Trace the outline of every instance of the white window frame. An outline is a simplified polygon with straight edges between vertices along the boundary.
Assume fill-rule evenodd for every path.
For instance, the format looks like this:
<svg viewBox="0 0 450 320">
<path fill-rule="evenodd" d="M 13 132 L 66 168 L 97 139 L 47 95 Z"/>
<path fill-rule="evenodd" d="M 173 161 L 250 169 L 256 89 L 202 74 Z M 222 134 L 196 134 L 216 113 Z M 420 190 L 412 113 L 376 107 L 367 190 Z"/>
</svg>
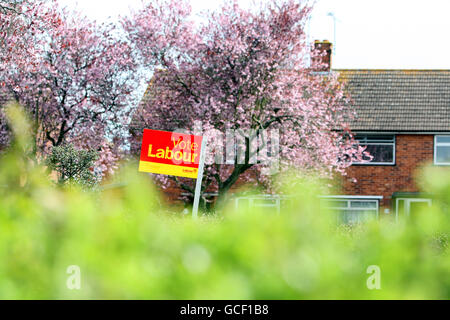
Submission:
<svg viewBox="0 0 450 320">
<path fill-rule="evenodd" d="M 328 207 L 329 209 L 334 210 L 343 210 L 341 209 L 356 211 L 361 211 L 365 212 L 370 211 L 374 211 L 376 215 L 376 219 L 379 219 L 380 200 L 382 200 L 384 196 L 361 196 L 355 195 L 351 196 L 347 195 L 333 195 L 329 196 L 318 196 L 318 198 L 328 200 L 347 202 L 347 207 Z M 242 207 L 242 202 L 246 203 L 246 206 L 251 207 L 262 207 L 271 208 L 275 209 L 275 213 L 279 216 L 282 203 L 287 201 L 291 201 L 292 197 L 283 195 L 274 195 L 265 194 L 261 195 L 241 196 L 234 198 L 235 204 L 235 209 L 237 210 Z M 375 208 L 357 208 L 351 207 L 351 203 L 356 201 L 368 201 L 376 203 Z M 267 201 L 273 201 L 273 203 L 264 203 L 265 199 Z M 257 204 L 256 202 L 261 202 Z"/>
<path fill-rule="evenodd" d="M 430 207 L 432 206 L 432 199 L 426 198 L 407 198 L 403 197 L 401 198 L 396 198 L 396 202 L 395 211 L 396 222 L 398 222 L 399 216 L 399 201 L 404 201 L 404 212 L 405 216 L 409 217 L 410 215 L 410 206 L 412 202 L 419 202 L 428 203 L 429 208 Z"/>
<path fill-rule="evenodd" d="M 288 201 L 292 197 L 288 196 L 278 195 L 263 194 L 263 195 L 242 196 L 234 198 L 235 204 L 235 209 L 238 210 L 241 206 L 241 202 L 247 202 L 248 207 L 254 207 L 256 208 L 261 207 L 265 207 L 274 208 L 277 215 L 279 216 L 282 202 Z M 270 203 L 271 200 L 275 203 Z M 264 203 L 265 200 L 268 203 Z"/>
<path fill-rule="evenodd" d="M 355 135 L 355 140 L 357 140 L 359 146 L 359 140 L 356 139 L 357 135 L 364 136 L 391 136 L 393 137 L 392 142 L 371 142 L 361 143 L 361 145 L 392 145 L 393 147 L 393 158 L 392 162 L 371 162 L 373 161 L 367 162 L 354 162 L 351 164 L 360 165 L 395 165 L 396 163 L 396 135 L 387 133 L 372 134 L 360 133 L 361 134 L 356 133 Z"/>
<path fill-rule="evenodd" d="M 379 218 L 380 200 L 382 200 L 384 196 L 358 196 L 339 195 L 335 196 L 321 196 L 319 197 L 326 200 L 347 202 L 347 207 L 327 207 L 328 209 L 335 210 L 339 210 L 362 211 L 375 211 L 377 221 Z M 355 202 L 357 201 L 362 202 L 360 201 L 372 202 L 376 203 L 376 208 L 365 208 L 368 210 L 364 210 L 364 208 L 356 208 L 351 206 L 351 202 Z"/>
<path fill-rule="evenodd" d="M 450 166 L 450 162 L 446 162 L 442 163 L 437 162 L 437 148 L 438 146 L 442 147 L 442 146 L 446 147 L 450 147 L 450 143 L 444 143 L 442 142 L 438 143 L 437 140 L 438 137 L 450 137 L 450 135 L 435 135 L 434 140 L 434 165 L 445 166 Z"/>
</svg>

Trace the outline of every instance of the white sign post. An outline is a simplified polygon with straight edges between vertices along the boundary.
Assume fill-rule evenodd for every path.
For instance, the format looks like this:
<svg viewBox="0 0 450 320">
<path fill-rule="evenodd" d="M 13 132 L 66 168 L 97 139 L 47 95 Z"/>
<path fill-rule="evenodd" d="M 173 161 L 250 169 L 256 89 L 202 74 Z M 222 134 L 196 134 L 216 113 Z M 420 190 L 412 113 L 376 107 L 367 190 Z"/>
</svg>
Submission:
<svg viewBox="0 0 450 320">
<path fill-rule="evenodd" d="M 201 188 L 203 175 L 205 158 L 206 152 L 206 148 L 207 140 L 206 136 L 203 136 L 202 141 L 200 157 L 198 171 L 198 175 L 197 177 L 195 190 L 193 207 L 192 212 L 192 217 L 193 219 L 197 219 L 198 215 L 198 210 L 199 200 L 201 192 Z"/>
</svg>

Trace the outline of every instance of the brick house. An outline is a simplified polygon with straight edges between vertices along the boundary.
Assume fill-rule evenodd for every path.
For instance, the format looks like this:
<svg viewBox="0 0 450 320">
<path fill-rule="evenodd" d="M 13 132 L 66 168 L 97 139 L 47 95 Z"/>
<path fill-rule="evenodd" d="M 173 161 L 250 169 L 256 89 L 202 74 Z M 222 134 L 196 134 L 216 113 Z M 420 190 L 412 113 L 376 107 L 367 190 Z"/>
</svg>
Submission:
<svg viewBox="0 0 450 320">
<path fill-rule="evenodd" d="M 418 206 L 429 206 L 432 202 L 431 195 L 420 193 L 415 176 L 419 168 L 428 164 L 440 166 L 450 166 L 450 70 L 332 70 L 339 73 L 340 80 L 345 82 L 353 100 L 357 116 L 350 124 L 350 129 L 355 133 L 360 145 L 366 146 L 373 158 L 368 164 L 354 164 L 347 169 L 348 176 L 342 180 L 342 195 L 335 196 L 331 206 L 350 216 L 345 220 L 361 220 L 361 214 L 390 214 L 396 217 L 407 216 Z"/>
<path fill-rule="evenodd" d="M 331 72 L 337 72 L 347 91 L 351 95 L 356 116 L 350 123 L 350 127 L 360 145 L 365 146 L 374 159 L 367 163 L 355 163 L 347 169 L 347 176 L 343 177 L 340 194 L 323 197 L 325 205 L 336 211 L 341 222 L 355 222 L 382 216 L 391 216 L 396 219 L 411 215 L 419 206 L 428 206 L 432 204 L 432 195 L 420 192 L 416 179 L 417 172 L 423 165 L 450 166 L 450 70 L 354 70 L 332 69 Z M 331 63 L 331 43 L 315 43 L 328 53 L 324 58 L 326 63 Z M 272 201 L 279 212 L 280 196 L 273 199 L 266 198 L 264 206 Z M 317 70 L 326 75 L 330 70 Z"/>
</svg>

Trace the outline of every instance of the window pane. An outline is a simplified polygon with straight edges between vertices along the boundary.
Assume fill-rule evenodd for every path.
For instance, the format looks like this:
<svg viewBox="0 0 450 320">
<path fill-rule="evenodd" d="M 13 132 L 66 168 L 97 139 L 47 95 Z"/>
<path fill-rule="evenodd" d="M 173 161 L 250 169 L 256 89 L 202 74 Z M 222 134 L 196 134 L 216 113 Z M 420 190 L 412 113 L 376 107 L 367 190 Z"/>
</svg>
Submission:
<svg viewBox="0 0 450 320">
<path fill-rule="evenodd" d="M 376 212 L 372 211 L 364 212 L 366 211 L 352 210 L 343 210 L 338 213 L 339 217 L 338 219 L 340 223 L 347 224 L 353 224 L 360 223 L 374 219 L 376 219 Z"/>
<path fill-rule="evenodd" d="M 341 201 L 337 200 L 333 201 L 328 200 L 327 202 L 326 200 L 326 206 L 330 208 L 346 208 L 347 206 L 347 201 Z"/>
<path fill-rule="evenodd" d="M 436 138 L 436 142 L 439 143 L 450 143 L 450 136 L 437 136 Z"/>
<path fill-rule="evenodd" d="M 380 141 L 393 142 L 394 138 L 394 136 L 392 135 L 368 135 L 367 138 L 368 142 L 375 141 Z"/>
<path fill-rule="evenodd" d="M 450 163 L 450 147 L 446 146 L 437 146 L 436 149 L 436 163 Z"/>
<path fill-rule="evenodd" d="M 271 198 L 263 199 L 259 199 L 257 198 L 253 200 L 253 205 L 256 206 L 277 206 L 277 199 Z"/>
<path fill-rule="evenodd" d="M 404 208 L 405 210 L 405 202 L 406 201 L 398 199 L 400 200 L 397 200 L 397 212 L 399 216 L 405 215 Z"/>
<path fill-rule="evenodd" d="M 237 199 L 236 200 L 236 206 L 240 208 L 250 207 L 249 206 L 250 204 L 248 199 L 244 198 L 239 198 Z"/>
<path fill-rule="evenodd" d="M 426 209 L 430 206 L 428 202 L 419 201 L 421 202 L 419 202 L 413 201 L 411 202 L 410 203 L 410 210 L 409 215 L 414 218 L 416 216 L 420 213 L 422 212 L 426 212 Z"/>
<path fill-rule="evenodd" d="M 367 152 L 374 157 L 373 158 L 370 162 L 384 163 L 393 163 L 394 156 L 393 153 L 393 149 L 394 149 L 393 145 L 367 145 L 366 152 Z M 364 159 L 369 161 L 369 158 Z"/>
<path fill-rule="evenodd" d="M 352 201 L 351 203 L 351 207 L 354 208 L 375 208 L 377 207 L 377 203 L 374 201 Z"/>
<path fill-rule="evenodd" d="M 362 143 L 393 143 L 394 141 L 394 135 L 357 135 L 354 138 Z"/>
</svg>

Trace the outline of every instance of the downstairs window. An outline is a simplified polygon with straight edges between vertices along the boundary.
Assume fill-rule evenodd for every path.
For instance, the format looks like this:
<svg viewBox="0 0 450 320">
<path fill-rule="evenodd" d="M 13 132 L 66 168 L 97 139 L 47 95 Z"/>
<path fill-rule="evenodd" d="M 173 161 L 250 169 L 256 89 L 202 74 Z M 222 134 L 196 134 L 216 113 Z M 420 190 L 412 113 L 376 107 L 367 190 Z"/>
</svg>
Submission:
<svg viewBox="0 0 450 320">
<path fill-rule="evenodd" d="M 323 197 L 324 204 L 327 208 L 336 213 L 336 218 L 339 224 L 355 224 L 377 219 L 379 214 L 379 201 L 382 197 L 369 198 L 357 197 L 341 197 L 337 196 L 335 197 L 329 196 L 331 197 Z"/>
</svg>

